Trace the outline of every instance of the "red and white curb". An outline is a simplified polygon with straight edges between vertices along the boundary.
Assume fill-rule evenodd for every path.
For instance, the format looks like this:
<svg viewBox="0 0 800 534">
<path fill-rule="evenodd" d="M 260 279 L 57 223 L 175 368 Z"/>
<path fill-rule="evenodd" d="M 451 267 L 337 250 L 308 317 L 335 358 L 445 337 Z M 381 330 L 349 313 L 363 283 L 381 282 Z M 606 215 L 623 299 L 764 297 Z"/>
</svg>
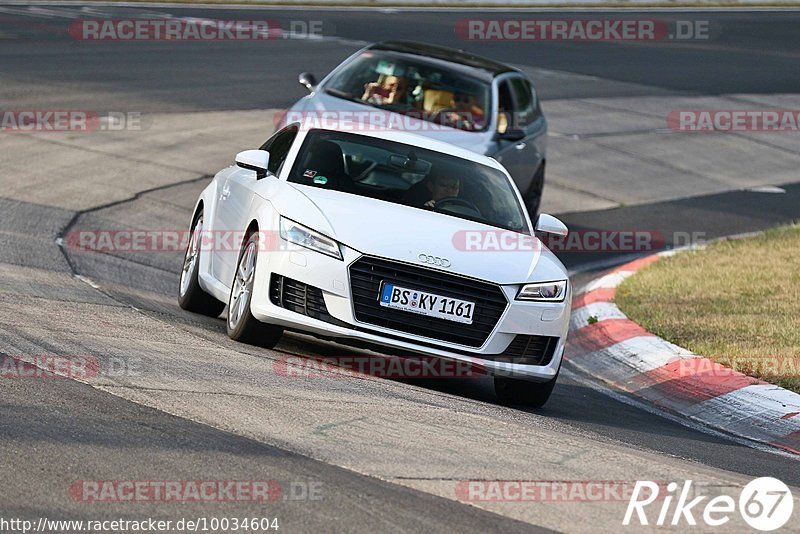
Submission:
<svg viewBox="0 0 800 534">
<path fill-rule="evenodd" d="M 565 358 L 577 369 L 637 398 L 716 430 L 800 454 L 800 394 L 760 381 L 690 352 L 650 333 L 626 317 L 613 302 L 616 288 L 629 276 L 663 256 L 658 254 L 625 264 L 585 286 L 573 299 L 573 311 Z"/>
</svg>

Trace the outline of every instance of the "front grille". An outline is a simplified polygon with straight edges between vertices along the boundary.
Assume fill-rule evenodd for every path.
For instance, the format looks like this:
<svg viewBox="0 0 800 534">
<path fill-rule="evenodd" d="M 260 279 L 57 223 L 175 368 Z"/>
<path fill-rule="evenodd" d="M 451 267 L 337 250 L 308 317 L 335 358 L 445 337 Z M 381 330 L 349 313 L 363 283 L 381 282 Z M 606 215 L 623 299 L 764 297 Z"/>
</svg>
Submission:
<svg viewBox="0 0 800 534">
<path fill-rule="evenodd" d="M 490 283 L 469 279 L 438 271 L 372 257 L 362 257 L 350 266 L 350 279 L 355 317 L 360 322 L 429 338 L 472 347 L 482 346 L 498 322 L 508 303 L 499 286 Z M 379 305 L 379 289 L 383 280 L 400 286 L 458 299 L 475 302 L 472 324 L 464 324 L 387 308 Z"/>
<path fill-rule="evenodd" d="M 558 337 L 529 335 L 516 335 L 512 341 L 503 353 L 495 355 L 480 355 L 479 357 L 496 361 L 506 361 L 511 363 L 533 365 L 548 365 L 552 360 L 559 339 Z"/>
<path fill-rule="evenodd" d="M 272 274 L 270 286 L 270 299 L 273 304 L 304 315 L 333 324 L 345 324 L 331 316 L 326 307 L 321 289 L 278 274 Z"/>
</svg>

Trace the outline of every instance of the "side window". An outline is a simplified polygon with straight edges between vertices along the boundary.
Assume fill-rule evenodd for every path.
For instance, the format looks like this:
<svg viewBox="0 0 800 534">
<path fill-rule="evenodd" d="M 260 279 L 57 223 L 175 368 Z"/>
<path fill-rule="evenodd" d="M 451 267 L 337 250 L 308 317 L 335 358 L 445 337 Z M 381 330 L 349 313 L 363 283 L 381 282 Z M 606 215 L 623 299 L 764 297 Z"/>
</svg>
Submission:
<svg viewBox="0 0 800 534">
<path fill-rule="evenodd" d="M 269 151 L 270 155 L 268 166 L 268 171 L 276 176 L 279 173 L 295 138 L 298 132 L 298 126 L 292 125 L 279 132 L 274 135 L 262 145 L 260 149 Z"/>
<path fill-rule="evenodd" d="M 513 121 L 515 109 L 509 81 L 504 81 L 499 84 L 498 88 L 499 92 L 498 97 L 498 122 L 497 131 L 502 134 L 508 130 L 514 128 Z"/>
<path fill-rule="evenodd" d="M 536 106 L 533 95 L 532 88 L 529 82 L 523 78 L 513 78 L 511 81 L 511 86 L 514 98 L 517 123 L 517 128 L 523 128 L 531 123 L 535 118 L 535 114 Z"/>
</svg>

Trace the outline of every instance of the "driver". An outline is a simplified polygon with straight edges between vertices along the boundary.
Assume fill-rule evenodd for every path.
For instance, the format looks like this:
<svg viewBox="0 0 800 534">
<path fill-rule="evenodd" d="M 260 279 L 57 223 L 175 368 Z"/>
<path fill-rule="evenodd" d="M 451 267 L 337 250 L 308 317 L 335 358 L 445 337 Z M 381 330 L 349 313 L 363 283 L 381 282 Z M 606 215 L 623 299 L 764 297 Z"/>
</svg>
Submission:
<svg viewBox="0 0 800 534">
<path fill-rule="evenodd" d="M 426 184 L 430 193 L 431 199 L 424 203 L 423 207 L 431 208 L 435 207 L 436 202 L 444 198 L 455 197 L 459 196 L 460 186 L 460 182 L 459 178 L 451 176 L 436 176 Z"/>
<path fill-rule="evenodd" d="M 433 209 L 438 201 L 447 198 L 458 197 L 460 190 L 460 180 L 458 177 L 446 175 L 428 176 L 428 178 L 410 189 L 406 196 L 406 202 L 416 207 Z"/>
</svg>

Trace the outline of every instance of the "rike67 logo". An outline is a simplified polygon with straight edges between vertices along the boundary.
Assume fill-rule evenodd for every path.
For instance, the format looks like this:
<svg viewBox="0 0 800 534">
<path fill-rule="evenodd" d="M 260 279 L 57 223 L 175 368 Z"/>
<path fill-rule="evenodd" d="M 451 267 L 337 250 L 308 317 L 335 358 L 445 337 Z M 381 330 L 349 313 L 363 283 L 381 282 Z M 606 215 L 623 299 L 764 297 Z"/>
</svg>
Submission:
<svg viewBox="0 0 800 534">
<path fill-rule="evenodd" d="M 727 495 L 718 495 L 712 498 L 707 495 L 697 495 L 692 497 L 692 480 L 686 480 L 681 488 L 675 481 L 666 485 L 666 495 L 659 494 L 663 486 L 651 481 L 637 481 L 630 498 L 622 524 L 628 526 L 633 520 L 644 526 L 650 525 L 652 520 L 656 526 L 696 526 L 700 518 L 706 526 L 715 527 L 726 525 L 734 517 L 738 505 L 738 511 L 745 523 L 754 529 L 761 531 L 774 531 L 787 524 L 792 515 L 794 503 L 792 494 L 788 486 L 778 479 L 770 477 L 762 477 L 749 482 L 742 490 L 737 500 Z M 652 513 L 648 516 L 646 508 L 657 501 L 657 506 L 650 508 L 651 512 L 659 511 L 655 520 Z"/>
</svg>

